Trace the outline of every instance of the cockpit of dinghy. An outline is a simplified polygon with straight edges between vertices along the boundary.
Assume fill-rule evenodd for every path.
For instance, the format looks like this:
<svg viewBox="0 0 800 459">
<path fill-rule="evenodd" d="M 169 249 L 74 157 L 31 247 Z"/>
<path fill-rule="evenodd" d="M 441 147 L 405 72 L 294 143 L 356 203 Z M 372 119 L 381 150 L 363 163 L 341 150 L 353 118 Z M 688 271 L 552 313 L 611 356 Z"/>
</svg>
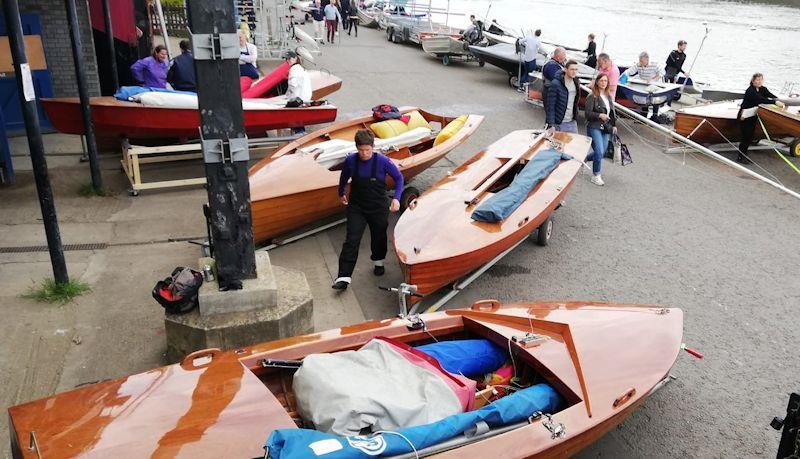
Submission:
<svg viewBox="0 0 800 459">
<path fill-rule="evenodd" d="M 574 350 L 570 348 L 570 339 L 564 337 L 561 330 L 526 324 L 522 325 L 505 319 L 501 316 L 495 318 L 471 317 L 459 314 L 449 318 L 451 323 L 446 326 L 429 325 L 425 331 L 411 331 L 397 335 L 384 330 L 392 321 L 373 322 L 371 329 L 362 327 L 350 336 L 346 336 L 324 349 L 315 346 L 314 353 L 324 352 L 331 353 L 359 349 L 371 339 L 384 334 L 415 347 L 437 342 L 486 339 L 503 349 L 507 359 L 508 372 L 515 378 L 511 381 L 504 381 L 502 367 L 494 372 L 474 379 L 478 380 L 478 390 L 475 394 L 475 410 L 514 391 L 541 383 L 547 383 L 557 391 L 563 400 L 559 412 L 583 401 L 579 372 L 571 363 Z M 275 367 L 262 367 L 263 358 L 301 361 L 305 356 L 301 345 L 292 352 L 283 349 L 278 353 L 263 353 L 249 356 L 241 361 L 269 390 L 299 427 L 311 427 L 298 413 L 297 402 L 293 388 L 293 377 L 297 370 L 297 366 Z"/>
</svg>

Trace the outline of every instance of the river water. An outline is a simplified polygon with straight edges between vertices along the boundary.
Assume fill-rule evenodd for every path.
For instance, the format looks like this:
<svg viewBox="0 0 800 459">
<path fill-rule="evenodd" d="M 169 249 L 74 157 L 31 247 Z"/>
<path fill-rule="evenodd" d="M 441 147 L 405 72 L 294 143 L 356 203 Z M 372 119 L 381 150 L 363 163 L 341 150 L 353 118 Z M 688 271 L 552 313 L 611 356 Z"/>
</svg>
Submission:
<svg viewBox="0 0 800 459">
<path fill-rule="evenodd" d="M 633 64 L 641 51 L 648 51 L 653 62 L 663 66 L 667 56 L 681 38 L 688 41 L 686 69 L 690 66 L 706 33 L 705 20 L 709 31 L 692 72 L 696 79 L 719 89 L 745 89 L 753 72 L 765 73 L 765 85 L 777 94 L 788 83 L 795 83 L 794 92 L 800 92 L 800 0 L 761 2 L 742 2 L 719 0 L 548 0 L 449 0 L 451 12 L 464 15 L 451 15 L 448 20 L 449 25 L 462 26 L 467 24 L 466 14 L 485 16 L 509 27 L 527 30 L 541 28 L 543 40 L 583 49 L 589 32 L 595 32 L 598 52 L 603 48 L 619 66 Z M 433 7 L 447 8 L 448 0 L 431 0 Z M 436 22 L 445 22 L 443 15 L 433 15 Z M 417 5 L 427 5 L 427 0 L 418 0 Z"/>
</svg>

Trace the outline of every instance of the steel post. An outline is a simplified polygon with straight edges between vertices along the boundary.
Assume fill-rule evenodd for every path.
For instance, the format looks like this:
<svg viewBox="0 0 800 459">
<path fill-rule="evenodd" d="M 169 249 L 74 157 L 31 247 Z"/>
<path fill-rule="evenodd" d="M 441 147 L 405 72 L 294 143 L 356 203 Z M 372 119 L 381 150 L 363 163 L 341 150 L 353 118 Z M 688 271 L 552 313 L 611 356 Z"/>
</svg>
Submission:
<svg viewBox="0 0 800 459">
<path fill-rule="evenodd" d="M 112 79 L 114 86 L 115 93 L 119 88 L 119 80 L 115 49 L 115 45 L 109 0 L 103 0 L 104 24 L 108 42 Z"/>
<path fill-rule="evenodd" d="M 44 150 L 40 127 L 32 78 L 25 51 L 23 35 L 17 0 L 3 0 L 3 8 L 8 34 L 20 102 L 24 120 L 34 175 L 54 277 L 56 283 L 67 283 L 69 279 L 61 241 L 60 234 Z"/>
</svg>

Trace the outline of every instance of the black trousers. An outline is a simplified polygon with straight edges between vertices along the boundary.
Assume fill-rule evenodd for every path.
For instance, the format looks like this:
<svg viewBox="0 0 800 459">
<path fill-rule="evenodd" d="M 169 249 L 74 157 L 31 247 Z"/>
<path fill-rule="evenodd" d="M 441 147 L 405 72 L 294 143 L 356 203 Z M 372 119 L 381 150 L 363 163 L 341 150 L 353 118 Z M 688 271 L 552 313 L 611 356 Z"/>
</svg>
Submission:
<svg viewBox="0 0 800 459">
<path fill-rule="evenodd" d="M 753 141 L 755 128 L 758 118 L 755 116 L 740 121 L 740 128 L 741 140 L 739 146 L 739 151 L 741 155 L 746 155 Z"/>
<path fill-rule="evenodd" d="M 370 229 L 371 245 L 371 261 L 382 260 L 386 258 L 388 240 L 387 235 L 389 210 L 387 204 L 384 210 L 372 212 L 365 212 L 357 206 L 351 203 L 347 208 L 346 237 L 339 259 L 339 266 L 338 277 L 351 277 L 357 262 L 360 242 L 367 225 Z"/>
<path fill-rule="evenodd" d="M 355 34 L 357 37 L 358 31 L 358 24 L 359 20 L 360 19 L 351 17 L 350 19 L 349 17 L 348 30 L 348 35 L 355 27 Z"/>
</svg>

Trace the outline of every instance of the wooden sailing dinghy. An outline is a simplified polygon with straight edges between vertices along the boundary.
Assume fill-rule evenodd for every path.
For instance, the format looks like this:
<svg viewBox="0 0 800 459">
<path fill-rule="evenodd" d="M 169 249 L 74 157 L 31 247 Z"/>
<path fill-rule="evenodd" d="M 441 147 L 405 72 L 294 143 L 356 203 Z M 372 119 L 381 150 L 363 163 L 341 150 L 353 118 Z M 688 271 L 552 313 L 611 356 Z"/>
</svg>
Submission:
<svg viewBox="0 0 800 459">
<path fill-rule="evenodd" d="M 681 310 L 649 306 L 583 302 L 500 303 L 489 299 L 466 308 L 422 315 L 427 328 L 411 330 L 407 321 L 399 318 L 370 322 L 225 352 L 213 348 L 187 355 L 180 363 L 117 379 L 92 384 L 63 393 L 11 407 L 8 411 L 12 454 L 14 458 L 121 457 L 263 458 L 263 444 L 275 429 L 295 430 L 299 422 L 291 379 L 297 368 L 264 367 L 264 359 L 299 360 L 311 354 L 357 349 L 375 337 L 389 337 L 415 346 L 437 341 L 485 338 L 511 353 L 516 374 L 524 384 L 548 383 L 563 399 L 550 421 L 545 417 L 494 428 L 474 437 L 457 436 L 447 443 L 422 450 L 420 457 L 457 458 L 483 458 L 564 457 L 573 455 L 616 426 L 666 381 L 681 347 L 683 314 Z"/>
<path fill-rule="evenodd" d="M 767 105 L 760 105 L 758 111 L 758 115 L 764 123 L 767 130 L 771 137 L 783 134 L 793 137 L 800 138 L 800 106 L 789 106 L 781 108 L 773 104 Z"/>
<path fill-rule="evenodd" d="M 197 109 L 177 108 L 162 106 L 150 106 L 139 103 L 119 100 L 111 96 L 91 97 L 92 118 L 96 135 L 101 138 L 157 139 L 197 138 L 200 119 Z M 330 122 L 336 118 L 337 108 L 331 104 L 314 107 L 285 108 L 286 100 L 283 96 L 265 98 L 243 98 L 245 130 L 250 137 L 263 137 L 268 130 L 308 126 Z M 79 135 L 85 134 L 79 98 L 45 98 L 40 101 L 54 128 L 61 133 Z M 341 79 L 326 72 L 309 71 L 312 83 L 313 99 L 317 100 L 339 89 L 342 83 Z"/>
<path fill-rule="evenodd" d="M 354 135 L 360 129 L 368 128 L 377 122 L 371 115 L 359 118 L 338 122 L 293 141 L 253 166 L 249 171 L 254 235 L 255 243 L 261 243 L 344 210 L 337 193 L 341 165 L 347 154 L 355 152 Z M 387 138 L 376 138 L 376 149 L 393 160 L 407 181 L 438 161 L 463 142 L 476 130 L 483 120 L 481 115 L 469 115 L 464 117 L 463 126 L 448 139 L 436 144 L 436 140 L 443 129 L 457 118 L 436 115 L 414 108 L 406 107 L 400 111 L 409 114 L 416 111 L 432 129 L 417 128 L 395 137 Z"/>
<path fill-rule="evenodd" d="M 502 189 L 508 187 L 527 162 L 539 152 L 551 148 L 551 141 L 529 129 L 510 133 L 470 159 L 421 195 L 400 218 L 394 229 L 394 246 L 404 274 L 406 283 L 416 285 L 418 294 L 427 295 L 457 280 L 488 262 L 529 235 L 547 221 L 543 231 L 552 232 L 551 212 L 560 204 L 574 180 L 591 147 L 591 141 L 588 137 L 556 132 L 555 139 L 574 160 L 561 161 L 550 174 L 531 190 L 521 205 L 502 221 L 491 223 L 472 220 L 472 214 L 475 209 Z"/>
<path fill-rule="evenodd" d="M 737 116 L 742 101 L 725 101 L 708 104 L 693 106 L 676 111 L 674 125 L 675 132 L 700 144 L 711 144 L 726 143 L 726 139 L 732 142 L 737 142 L 741 138 Z M 756 129 L 754 139 L 764 138 L 760 129 Z M 754 116 L 756 110 L 752 109 L 747 115 Z"/>
</svg>

